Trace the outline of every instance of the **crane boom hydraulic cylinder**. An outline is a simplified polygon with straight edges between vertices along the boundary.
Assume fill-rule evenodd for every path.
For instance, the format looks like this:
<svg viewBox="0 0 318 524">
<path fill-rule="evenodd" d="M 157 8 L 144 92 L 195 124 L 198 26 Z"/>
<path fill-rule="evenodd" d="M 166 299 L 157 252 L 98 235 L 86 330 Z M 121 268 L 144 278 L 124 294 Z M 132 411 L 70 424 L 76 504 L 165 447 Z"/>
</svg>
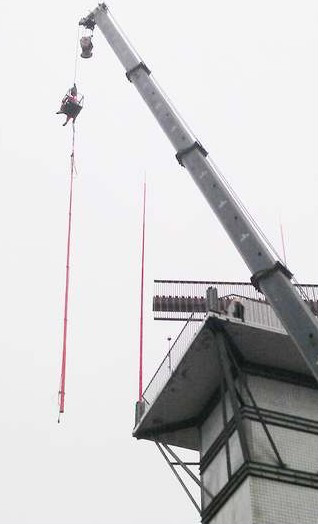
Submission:
<svg viewBox="0 0 318 524">
<path fill-rule="evenodd" d="M 240 207 L 231 193 L 220 177 L 216 168 L 209 158 L 207 152 L 182 120 L 152 76 L 150 71 L 132 47 L 114 20 L 105 4 L 100 4 L 92 13 L 80 21 L 81 25 L 91 28 L 93 23 L 98 26 L 125 69 L 128 80 L 133 83 L 176 150 L 176 157 L 180 164 L 186 168 L 205 197 L 208 203 L 220 221 L 248 266 L 252 274 L 252 282 L 265 296 L 299 350 L 318 382 L 318 322 L 290 281 L 292 275 L 287 268 L 275 260 L 268 248 L 257 232 L 250 220 Z"/>
</svg>

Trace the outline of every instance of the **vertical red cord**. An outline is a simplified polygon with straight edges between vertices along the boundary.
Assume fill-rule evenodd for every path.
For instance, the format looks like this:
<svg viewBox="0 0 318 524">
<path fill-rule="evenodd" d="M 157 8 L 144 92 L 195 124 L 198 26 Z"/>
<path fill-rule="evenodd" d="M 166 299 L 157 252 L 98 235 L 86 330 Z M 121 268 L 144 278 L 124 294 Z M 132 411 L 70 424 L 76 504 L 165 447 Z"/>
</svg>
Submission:
<svg viewBox="0 0 318 524">
<path fill-rule="evenodd" d="M 69 200 L 68 232 L 67 241 L 67 250 L 66 273 L 65 291 L 64 314 L 63 344 L 62 361 L 61 378 L 59 396 L 59 414 L 64 413 L 65 391 L 66 358 L 67 340 L 68 307 L 69 289 L 70 258 L 71 233 L 72 217 L 73 184 L 74 174 L 74 156 L 75 134 L 75 127 L 73 122 L 72 150 L 71 157 L 70 193 Z"/>
<path fill-rule="evenodd" d="M 141 269 L 141 288 L 140 311 L 140 340 L 139 363 L 139 401 L 142 401 L 143 383 L 143 313 L 144 291 L 144 258 L 145 236 L 145 226 L 146 194 L 146 182 L 144 182 L 143 203 L 143 216 L 142 239 L 142 246 Z"/>
</svg>

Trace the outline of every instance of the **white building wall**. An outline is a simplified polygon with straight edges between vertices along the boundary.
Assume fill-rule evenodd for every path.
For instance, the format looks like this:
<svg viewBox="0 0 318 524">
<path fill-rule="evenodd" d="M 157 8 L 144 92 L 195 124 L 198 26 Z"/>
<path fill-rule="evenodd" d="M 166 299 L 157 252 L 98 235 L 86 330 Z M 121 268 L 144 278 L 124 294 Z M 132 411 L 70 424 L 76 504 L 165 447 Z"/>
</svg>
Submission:
<svg viewBox="0 0 318 524">
<path fill-rule="evenodd" d="M 222 403 L 220 400 L 214 409 L 209 415 L 202 425 L 200 430 L 201 436 L 200 435 L 201 442 L 200 449 L 201 457 L 203 457 L 206 452 L 210 447 L 222 431 L 223 431 L 224 427 L 222 409 Z M 233 411 L 228 392 L 225 396 L 226 409 L 226 413 L 227 421 L 231 419 L 233 415 Z M 243 397 L 244 391 L 240 384 L 236 381 L 236 386 L 238 390 Z"/>
<path fill-rule="evenodd" d="M 203 424 L 201 428 L 201 456 L 203 456 L 223 430 L 224 428 L 223 418 L 222 411 L 222 404 L 223 403 L 219 402 L 213 411 L 208 417 Z M 226 404 L 227 420 L 231 419 L 233 415 L 232 407 L 229 400 L 228 395 L 226 395 Z"/>
<path fill-rule="evenodd" d="M 253 524 L 317 524 L 318 520 L 318 490 L 313 489 L 266 479 L 250 478 L 250 488 Z M 217 521 L 212 520 L 211 523 L 215 524 Z M 232 524 L 231 519 L 226 524 Z"/>
<path fill-rule="evenodd" d="M 318 490 L 272 480 L 249 477 L 235 492 L 214 517 L 210 520 L 209 524 L 318 524 Z M 259 407 L 265 409 L 292 416 L 318 421 L 318 391 L 313 389 L 260 377 L 248 376 L 248 384 Z M 318 474 L 318 435 L 275 425 L 267 424 L 268 428 L 277 447 L 283 461 L 289 469 Z M 243 419 L 252 460 L 271 465 L 277 465 L 276 457 L 260 422 Z M 202 473 L 202 483 L 216 496 L 227 483 L 228 479 L 225 445 Z M 222 405 L 220 401 L 201 427 L 201 457 L 203 457 L 223 429 Z M 229 440 L 232 470 L 233 474 L 242 465 L 243 459 L 237 431 L 236 430 Z M 209 505 L 210 499 L 204 492 L 202 496 L 203 509 Z M 227 397 L 227 418 L 232 417 L 232 408 Z M 243 396 L 248 405 L 252 405 L 245 392 Z"/>
<path fill-rule="evenodd" d="M 227 463 L 226 456 L 226 449 L 224 445 L 220 451 L 206 469 L 202 475 L 201 479 L 203 483 L 211 492 L 214 496 L 218 494 L 228 481 Z M 235 431 L 229 440 L 229 445 L 231 457 L 231 462 L 232 474 L 236 472 L 243 462 L 243 457 L 237 431 Z M 209 504 L 210 500 L 207 494 L 203 491 L 202 503 L 203 501 L 203 509 Z"/>
<path fill-rule="evenodd" d="M 285 413 L 291 415 L 310 419 L 318 421 L 318 390 L 313 389 L 297 385 L 255 376 L 247 376 L 249 386 L 256 402 L 260 408 L 268 409 Z M 249 405 L 250 403 L 246 394 L 243 395 Z"/>
<path fill-rule="evenodd" d="M 239 487 L 228 501 L 224 505 L 216 515 L 210 520 L 209 524 L 253 524 L 250 485 L 250 479 L 246 479 Z"/>
<path fill-rule="evenodd" d="M 268 428 L 283 461 L 288 468 L 314 473 L 318 473 L 318 435 L 298 431 L 276 426 L 267 425 Z M 262 426 L 259 422 L 255 422 L 247 421 L 247 438 L 252 460 L 258 462 L 274 465 L 277 465 L 277 459 Z"/>
</svg>

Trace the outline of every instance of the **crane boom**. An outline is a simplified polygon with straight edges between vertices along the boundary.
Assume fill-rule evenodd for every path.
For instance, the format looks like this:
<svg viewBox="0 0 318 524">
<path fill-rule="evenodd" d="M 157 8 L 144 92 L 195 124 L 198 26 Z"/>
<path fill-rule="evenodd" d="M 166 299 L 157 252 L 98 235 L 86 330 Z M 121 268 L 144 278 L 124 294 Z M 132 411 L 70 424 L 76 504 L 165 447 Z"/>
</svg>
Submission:
<svg viewBox="0 0 318 524">
<path fill-rule="evenodd" d="M 103 2 L 79 23 L 90 29 L 96 24 L 103 34 L 125 69 L 128 80 L 133 83 L 176 150 L 176 156 L 179 163 L 187 169 L 248 266 L 252 274 L 251 281 L 265 296 L 287 331 L 294 341 L 318 382 L 318 321 L 309 309 L 290 280 L 292 275 L 288 269 L 273 257 L 270 251 L 247 216 L 240 207 L 230 191 L 220 177 L 216 168 L 208 157 L 208 153 L 182 120 L 152 76 L 149 69 L 131 46 L 111 15 L 107 6 Z"/>
</svg>

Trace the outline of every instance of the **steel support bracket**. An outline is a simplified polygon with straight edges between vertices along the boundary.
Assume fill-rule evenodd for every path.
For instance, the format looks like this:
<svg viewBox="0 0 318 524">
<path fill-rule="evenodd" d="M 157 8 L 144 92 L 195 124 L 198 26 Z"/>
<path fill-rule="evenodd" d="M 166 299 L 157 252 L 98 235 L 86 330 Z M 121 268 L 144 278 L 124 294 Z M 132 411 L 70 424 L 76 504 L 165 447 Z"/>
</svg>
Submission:
<svg viewBox="0 0 318 524">
<path fill-rule="evenodd" d="M 176 470 L 173 463 L 171 461 L 167 455 L 164 450 L 164 447 L 170 454 L 172 450 L 166 445 L 155 440 L 155 443 L 157 447 L 167 463 L 170 468 L 180 483 L 184 490 L 199 513 L 201 516 L 201 510 L 199 505 L 194 498 L 189 489 Z M 187 466 L 181 461 L 177 458 L 177 461 L 180 466 L 184 467 L 182 468 L 188 470 Z M 197 484 L 198 483 L 198 479 L 196 479 Z M 191 471 L 191 476 L 193 475 Z"/>
</svg>

